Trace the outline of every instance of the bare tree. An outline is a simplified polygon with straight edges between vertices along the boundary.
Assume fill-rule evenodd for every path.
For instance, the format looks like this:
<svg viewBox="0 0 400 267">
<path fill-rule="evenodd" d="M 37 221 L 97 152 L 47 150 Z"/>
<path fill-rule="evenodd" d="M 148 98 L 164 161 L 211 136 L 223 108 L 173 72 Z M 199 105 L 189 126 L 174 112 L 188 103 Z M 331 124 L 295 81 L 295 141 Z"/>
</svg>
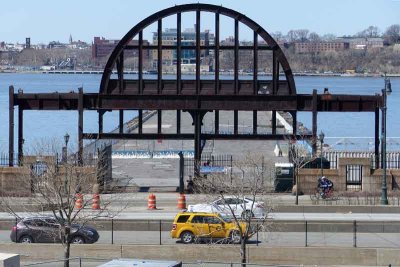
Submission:
<svg viewBox="0 0 400 267">
<path fill-rule="evenodd" d="M 305 29 L 297 29 L 299 30 L 295 30 L 296 34 L 297 37 L 300 42 L 306 42 L 308 40 L 309 30 Z"/>
<path fill-rule="evenodd" d="M 314 32 L 312 32 L 310 33 L 308 39 L 309 37 L 310 42 L 317 42 L 321 41 L 321 37 L 316 33 Z"/>
<path fill-rule="evenodd" d="M 400 24 L 396 24 L 389 26 L 386 30 L 384 34 L 385 38 L 388 42 L 389 44 L 393 44 L 398 42 L 399 40 L 400 42 Z"/>
<path fill-rule="evenodd" d="M 62 162 L 58 162 L 56 153 L 41 152 L 37 153 L 34 161 L 25 161 L 20 171 L 27 174 L 23 179 L 28 183 L 32 193 L 24 200 L 30 203 L 34 203 L 43 210 L 48 211 L 45 214 L 55 219 L 54 228 L 57 228 L 52 239 L 60 241 L 64 249 L 64 266 L 69 267 L 70 249 L 71 243 L 79 243 L 86 242 L 81 236 L 78 242 L 77 241 L 74 232 L 89 223 L 100 217 L 107 218 L 114 216 L 123 210 L 126 206 L 122 206 L 118 209 L 110 210 L 111 203 L 116 200 L 112 195 L 106 201 L 102 201 L 99 206 L 91 206 L 94 205 L 91 197 L 83 199 L 80 194 L 99 194 L 99 184 L 98 177 L 102 177 L 103 167 L 96 164 L 89 166 L 79 166 L 70 158 L 64 158 Z M 8 197 L 2 196 L 2 205 L 6 207 L 16 218 L 22 219 L 12 204 L 16 201 L 16 197 Z M 27 213 L 33 216 L 43 216 L 42 212 L 38 212 L 26 210 Z M 48 145 L 53 152 L 57 145 Z M 78 222 L 80 227 L 76 230 L 77 224 Z M 35 241 L 30 238 L 29 241 Z"/>
<path fill-rule="evenodd" d="M 368 38 L 372 38 L 379 37 L 380 30 L 379 29 L 377 26 L 369 26 L 368 28 L 363 30 L 363 31 L 357 33 L 356 36 L 357 37 Z"/>
<path fill-rule="evenodd" d="M 252 154 L 248 153 L 242 160 L 235 161 L 233 166 L 234 170 L 232 176 L 221 174 L 210 174 L 205 177 L 196 177 L 195 184 L 196 191 L 206 194 L 207 199 L 218 196 L 225 201 L 228 197 L 237 200 L 237 204 L 229 205 L 224 201 L 223 213 L 229 216 L 236 225 L 237 233 L 235 237 L 231 236 L 231 240 L 238 240 L 233 243 L 240 243 L 240 251 L 241 261 L 244 267 L 247 261 L 246 246 L 249 239 L 255 234 L 260 231 L 266 231 L 272 222 L 267 221 L 269 211 L 264 203 L 263 207 L 264 211 L 264 216 L 258 216 L 253 212 L 256 208 L 256 201 L 266 193 L 266 187 L 264 184 L 265 176 L 272 174 L 272 167 L 266 164 L 262 156 Z M 238 210 L 243 211 L 239 215 Z M 251 203 L 250 205 L 245 203 Z"/>
<path fill-rule="evenodd" d="M 308 163 L 312 161 L 316 158 L 314 154 L 314 157 L 308 148 L 312 145 L 308 142 L 314 142 L 312 141 L 307 142 L 307 140 L 303 138 L 295 139 L 297 138 L 288 137 L 289 147 L 289 161 L 293 164 L 295 180 L 295 195 L 296 197 L 295 204 L 298 205 L 298 197 L 300 193 L 299 178 L 299 170 L 305 166 Z"/>
</svg>

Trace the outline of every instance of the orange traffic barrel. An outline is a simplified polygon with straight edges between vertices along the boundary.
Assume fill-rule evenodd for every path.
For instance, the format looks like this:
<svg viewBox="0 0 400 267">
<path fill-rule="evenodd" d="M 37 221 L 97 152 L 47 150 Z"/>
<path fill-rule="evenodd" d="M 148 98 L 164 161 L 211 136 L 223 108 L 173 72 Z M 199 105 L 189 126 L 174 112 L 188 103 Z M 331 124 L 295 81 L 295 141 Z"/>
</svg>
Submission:
<svg viewBox="0 0 400 267">
<path fill-rule="evenodd" d="M 154 194 L 150 194 L 148 198 L 148 209 L 152 210 L 156 209 L 156 196 Z"/>
<path fill-rule="evenodd" d="M 92 209 L 95 210 L 100 209 L 100 198 L 99 194 L 93 194 L 92 205 Z"/>
<path fill-rule="evenodd" d="M 178 198 L 178 209 L 186 209 L 186 199 L 184 194 L 180 194 Z"/>
<path fill-rule="evenodd" d="M 78 209 L 82 209 L 83 205 L 83 195 L 79 193 L 78 192 L 75 196 L 75 208 Z"/>
</svg>

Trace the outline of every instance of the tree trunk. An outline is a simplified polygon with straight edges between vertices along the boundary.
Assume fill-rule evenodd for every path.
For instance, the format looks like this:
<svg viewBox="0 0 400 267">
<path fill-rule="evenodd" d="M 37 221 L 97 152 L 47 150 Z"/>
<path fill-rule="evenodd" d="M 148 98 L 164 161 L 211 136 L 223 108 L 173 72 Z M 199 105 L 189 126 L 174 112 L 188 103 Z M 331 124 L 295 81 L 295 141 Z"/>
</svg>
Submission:
<svg viewBox="0 0 400 267">
<path fill-rule="evenodd" d="M 240 254 L 241 252 L 241 259 L 242 267 L 246 267 L 247 260 L 246 249 L 246 239 L 244 238 L 242 238 L 241 243 Z"/>
<path fill-rule="evenodd" d="M 70 249 L 70 227 L 66 227 L 65 231 L 64 244 L 64 267 L 69 267 Z"/>
</svg>

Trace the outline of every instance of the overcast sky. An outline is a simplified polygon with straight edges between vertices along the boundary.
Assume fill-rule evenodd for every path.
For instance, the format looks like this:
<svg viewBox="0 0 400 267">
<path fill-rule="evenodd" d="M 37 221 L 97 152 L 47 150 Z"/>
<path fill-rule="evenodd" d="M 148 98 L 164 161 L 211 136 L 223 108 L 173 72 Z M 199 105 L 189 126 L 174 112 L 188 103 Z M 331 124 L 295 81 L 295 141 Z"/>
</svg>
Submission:
<svg viewBox="0 0 400 267">
<path fill-rule="evenodd" d="M 177 0 L 124 0 L 71 0 L 65 1 L 43 0 L 36 1 L 28 0 L 20 0 L 16 1 L 2 1 L 0 11 L 0 41 L 24 43 L 26 37 L 30 37 L 32 44 L 54 41 L 67 42 L 71 33 L 74 40 L 92 41 L 94 36 L 100 36 L 110 39 L 120 39 L 134 26 L 139 22 L 155 12 L 171 6 L 194 2 Z M 280 31 L 285 34 L 292 29 L 308 29 L 319 34 L 332 33 L 338 36 L 355 34 L 371 25 L 378 26 L 381 31 L 385 30 L 387 26 L 394 24 L 400 24 L 400 0 L 273 0 L 225 0 L 211 1 L 200 2 L 220 5 L 233 9 L 244 14 L 254 20 L 270 33 Z M 229 19 L 221 19 L 221 36 L 233 35 L 233 22 Z M 213 28 L 214 23 L 212 15 L 204 15 L 201 27 L 202 29 Z M 193 27 L 195 17 L 189 14 L 183 16 L 183 27 Z M 241 30 L 240 39 L 252 40 L 252 36 L 250 31 Z M 174 27 L 175 18 L 165 20 L 163 27 Z M 157 29 L 151 26 L 144 34 L 148 40 L 151 36 L 151 32 Z"/>
</svg>

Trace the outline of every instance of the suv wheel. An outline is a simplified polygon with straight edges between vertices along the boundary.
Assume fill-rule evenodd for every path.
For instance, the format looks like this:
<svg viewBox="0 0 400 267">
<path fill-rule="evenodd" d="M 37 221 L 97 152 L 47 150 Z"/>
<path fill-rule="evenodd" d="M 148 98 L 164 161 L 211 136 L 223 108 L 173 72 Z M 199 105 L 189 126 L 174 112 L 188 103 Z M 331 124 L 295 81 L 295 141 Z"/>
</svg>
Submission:
<svg viewBox="0 0 400 267">
<path fill-rule="evenodd" d="M 25 235 L 23 236 L 19 239 L 20 244 L 21 243 L 33 243 L 33 241 L 32 237 L 28 236 L 29 235 Z"/>
<path fill-rule="evenodd" d="M 85 242 L 83 238 L 84 237 L 79 236 L 75 236 L 71 239 L 71 243 L 74 244 L 84 244 Z"/>
<path fill-rule="evenodd" d="M 235 230 L 231 232 L 230 235 L 230 239 L 233 244 L 239 244 L 241 241 L 240 232 L 236 230 Z"/>
<path fill-rule="evenodd" d="M 181 234 L 181 241 L 185 244 L 193 243 L 194 241 L 194 237 L 193 233 L 189 232 L 190 231 L 186 231 Z"/>
</svg>

